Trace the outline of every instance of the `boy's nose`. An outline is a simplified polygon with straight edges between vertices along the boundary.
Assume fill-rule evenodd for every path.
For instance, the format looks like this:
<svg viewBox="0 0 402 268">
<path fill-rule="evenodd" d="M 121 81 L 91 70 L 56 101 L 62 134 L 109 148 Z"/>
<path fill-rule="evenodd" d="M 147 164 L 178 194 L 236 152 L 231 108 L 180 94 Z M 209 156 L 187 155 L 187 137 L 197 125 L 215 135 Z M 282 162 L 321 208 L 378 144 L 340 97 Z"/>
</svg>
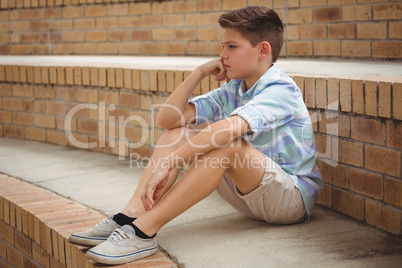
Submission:
<svg viewBox="0 0 402 268">
<path fill-rule="evenodd" d="M 227 54 L 223 52 L 225 52 L 225 50 L 224 48 L 220 54 L 220 58 L 225 59 L 227 58 Z"/>
</svg>

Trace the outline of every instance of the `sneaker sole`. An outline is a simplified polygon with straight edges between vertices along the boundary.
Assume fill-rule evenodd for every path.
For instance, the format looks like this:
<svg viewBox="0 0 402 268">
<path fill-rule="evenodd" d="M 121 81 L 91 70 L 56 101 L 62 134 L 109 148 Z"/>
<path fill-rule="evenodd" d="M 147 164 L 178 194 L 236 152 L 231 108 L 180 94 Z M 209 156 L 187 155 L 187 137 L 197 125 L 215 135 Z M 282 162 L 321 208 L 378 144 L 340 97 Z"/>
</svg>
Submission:
<svg viewBox="0 0 402 268">
<path fill-rule="evenodd" d="M 113 265 L 122 264 L 132 262 L 136 260 L 150 256 L 158 252 L 158 248 L 157 246 L 145 249 L 131 253 L 120 255 L 107 255 L 94 252 L 90 250 L 87 251 L 86 256 L 90 259 L 99 263 Z"/>
<path fill-rule="evenodd" d="M 82 246 L 91 247 L 96 246 L 107 240 L 107 238 L 101 238 L 91 237 L 79 236 L 72 234 L 68 239 L 69 242 L 74 244 Z"/>
</svg>

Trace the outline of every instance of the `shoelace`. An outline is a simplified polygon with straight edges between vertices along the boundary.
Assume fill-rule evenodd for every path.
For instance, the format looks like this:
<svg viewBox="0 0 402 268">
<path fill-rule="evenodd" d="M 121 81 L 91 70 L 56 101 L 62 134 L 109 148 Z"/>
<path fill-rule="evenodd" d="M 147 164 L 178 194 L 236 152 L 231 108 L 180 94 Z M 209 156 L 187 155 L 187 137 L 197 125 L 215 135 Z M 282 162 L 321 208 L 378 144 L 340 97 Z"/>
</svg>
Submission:
<svg viewBox="0 0 402 268">
<path fill-rule="evenodd" d="M 123 241 L 130 238 L 130 235 L 126 233 L 119 229 L 115 229 L 113 233 L 109 237 L 111 241 L 113 241 L 118 244 Z"/>
<path fill-rule="evenodd" d="M 110 224 L 110 220 L 106 218 L 107 219 L 104 219 L 95 225 L 98 226 Z"/>
</svg>

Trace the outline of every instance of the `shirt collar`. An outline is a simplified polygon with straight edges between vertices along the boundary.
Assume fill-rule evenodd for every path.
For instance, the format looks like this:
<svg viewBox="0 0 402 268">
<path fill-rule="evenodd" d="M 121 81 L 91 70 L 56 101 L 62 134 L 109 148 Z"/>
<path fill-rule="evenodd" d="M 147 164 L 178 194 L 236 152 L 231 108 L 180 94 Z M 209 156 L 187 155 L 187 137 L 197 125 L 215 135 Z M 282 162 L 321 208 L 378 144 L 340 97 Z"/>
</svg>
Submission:
<svg viewBox="0 0 402 268">
<path fill-rule="evenodd" d="M 241 81 L 239 85 L 239 94 L 242 98 L 243 97 L 249 96 L 250 98 L 253 96 L 256 89 L 259 85 L 263 84 L 267 84 L 267 81 L 273 79 L 273 76 L 276 72 L 276 67 L 273 63 L 272 65 L 256 82 L 247 92 L 245 92 L 246 88 L 245 81 L 243 80 L 239 80 Z"/>
</svg>

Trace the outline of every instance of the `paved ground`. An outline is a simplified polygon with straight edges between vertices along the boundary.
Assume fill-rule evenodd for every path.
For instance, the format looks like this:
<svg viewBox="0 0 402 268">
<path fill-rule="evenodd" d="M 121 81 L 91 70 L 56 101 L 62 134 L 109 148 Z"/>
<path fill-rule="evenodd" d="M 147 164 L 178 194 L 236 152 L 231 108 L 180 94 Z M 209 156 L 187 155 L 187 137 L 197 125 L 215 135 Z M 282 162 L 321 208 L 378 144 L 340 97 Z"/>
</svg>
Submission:
<svg viewBox="0 0 402 268">
<path fill-rule="evenodd" d="M 191 69 L 213 58 L 210 57 L 169 57 L 147 56 L 79 56 L 70 55 L 66 56 L 0 56 L 0 65 L 11 64 L 34 65 L 57 66 L 96 66 L 119 67 L 148 68 L 151 69 Z M 370 61 L 314 59 L 280 58 L 276 64 L 279 68 L 283 69 L 290 74 L 300 74 L 326 76 L 333 76 L 345 78 L 356 78 L 368 80 L 377 80 L 392 82 L 402 82 L 402 62 L 382 61 Z"/>
<path fill-rule="evenodd" d="M 165 226 L 158 234 L 158 242 L 169 254 L 186 268 L 208 267 L 335 267 L 402 267 L 402 239 L 393 236 L 364 225 L 332 211 L 318 207 L 314 210 L 311 222 L 296 225 L 284 226 L 277 226 L 247 219 L 222 201 L 216 194 L 213 194 Z M 142 171 L 141 165 L 127 160 L 118 160 L 118 156 L 72 149 L 67 147 L 1 137 L 0 142 L 0 172 L 11 175 L 45 188 L 107 214 L 115 213 L 125 204 L 137 184 Z"/>
</svg>

